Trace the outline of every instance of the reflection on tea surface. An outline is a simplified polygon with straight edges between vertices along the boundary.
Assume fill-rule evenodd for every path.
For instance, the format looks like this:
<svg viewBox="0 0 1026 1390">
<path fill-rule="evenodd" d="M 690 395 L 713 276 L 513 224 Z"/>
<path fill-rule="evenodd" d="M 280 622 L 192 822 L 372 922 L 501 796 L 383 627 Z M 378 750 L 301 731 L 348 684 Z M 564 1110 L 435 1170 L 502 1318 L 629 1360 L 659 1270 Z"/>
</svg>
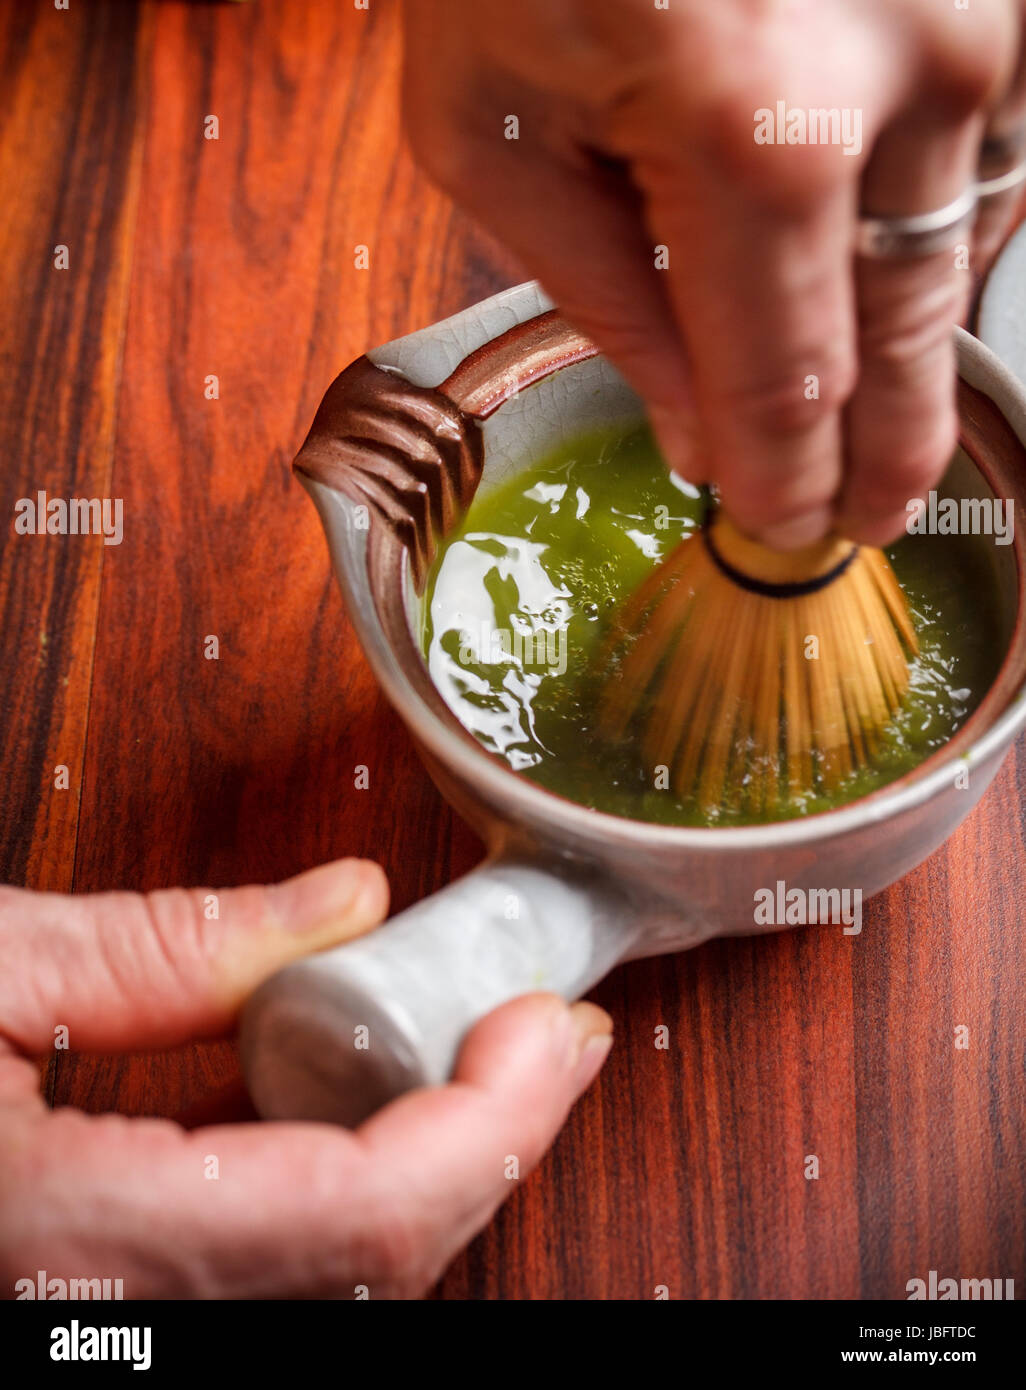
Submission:
<svg viewBox="0 0 1026 1390">
<path fill-rule="evenodd" d="M 637 728 L 615 745 L 601 739 L 594 726 L 598 683 L 616 679 L 615 665 L 597 671 L 596 656 L 616 608 L 674 546 L 699 529 L 707 503 L 702 492 L 669 475 L 647 429 L 623 436 L 607 434 L 585 437 L 471 506 L 463 525 L 444 542 L 429 577 L 423 645 L 432 679 L 450 708 L 483 745 L 538 784 L 590 807 L 634 819 L 674 824 L 737 824 L 754 819 L 742 807 L 703 809 L 675 794 L 641 757 Z M 764 819 L 807 814 L 863 796 L 902 775 L 950 738 L 978 704 L 1000 666 L 997 612 L 989 575 L 974 537 L 921 535 L 906 537 L 887 552 L 909 600 L 922 651 L 910 666 L 910 694 L 885 734 L 875 765 L 855 773 L 829 798 L 816 789 Z"/>
</svg>

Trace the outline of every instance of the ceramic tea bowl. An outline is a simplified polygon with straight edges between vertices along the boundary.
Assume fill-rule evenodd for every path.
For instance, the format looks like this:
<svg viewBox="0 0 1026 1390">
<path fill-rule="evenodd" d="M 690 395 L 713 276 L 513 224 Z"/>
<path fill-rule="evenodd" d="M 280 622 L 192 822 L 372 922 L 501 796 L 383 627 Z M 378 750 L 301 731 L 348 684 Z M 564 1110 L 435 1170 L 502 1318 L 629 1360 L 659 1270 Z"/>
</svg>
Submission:
<svg viewBox="0 0 1026 1390">
<path fill-rule="evenodd" d="M 989 544 L 1004 660 L 990 692 L 952 740 L 909 774 L 865 799 L 799 820 L 745 828 L 679 828 L 627 820 L 583 808 L 518 776 L 464 731 L 433 688 L 417 641 L 422 583 L 439 535 L 452 526 L 477 489 L 490 489 L 582 433 L 601 427 L 634 428 L 643 416 L 641 402 L 587 341 L 561 321 L 536 285 L 526 283 L 358 359 L 330 388 L 294 466 L 320 512 L 339 581 L 367 660 L 413 737 L 439 789 L 484 839 L 489 853 L 481 867 L 358 941 L 291 965 L 260 987 L 244 1010 L 241 1038 L 243 1066 L 255 1103 L 266 1117 L 320 1119 L 354 1124 L 405 1089 L 447 1079 L 466 1029 L 493 1007 L 523 992 L 545 988 L 575 999 L 621 961 L 691 947 L 714 936 L 773 930 L 755 921 L 755 895 L 783 881 L 789 889 L 859 889 L 867 899 L 927 857 L 974 807 L 1026 720 L 1025 536 L 1004 547 Z M 952 497 L 1003 498 L 1026 516 L 1026 393 L 985 347 L 961 331 L 958 336 L 961 443 L 939 492 Z"/>
</svg>

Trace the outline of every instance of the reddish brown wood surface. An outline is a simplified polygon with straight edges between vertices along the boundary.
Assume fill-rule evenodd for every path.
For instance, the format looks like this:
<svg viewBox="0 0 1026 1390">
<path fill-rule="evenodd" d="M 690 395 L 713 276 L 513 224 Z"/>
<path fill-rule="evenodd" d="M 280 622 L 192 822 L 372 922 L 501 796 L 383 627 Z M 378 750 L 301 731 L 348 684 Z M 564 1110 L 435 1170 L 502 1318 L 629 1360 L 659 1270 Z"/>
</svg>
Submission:
<svg viewBox="0 0 1026 1390">
<path fill-rule="evenodd" d="M 90 0 L 58 13 L 46 2 L 0 5 L 2 353 L 3 510 L 33 491 L 124 498 L 125 542 L 2 536 L 0 871 L 8 882 L 79 891 L 273 880 L 340 854 L 368 854 L 386 865 L 397 910 L 472 866 L 480 847 L 439 798 L 366 670 L 331 580 L 319 524 L 287 469 L 328 380 L 357 353 L 523 278 L 515 265 L 418 175 L 400 144 L 397 113 L 398 32 L 393 3 L 375 0 L 368 13 L 336 0 L 263 0 L 247 6 Z M 1023 746 L 1018 747 L 976 813 L 933 859 L 869 906 L 860 938 L 825 930 L 727 942 L 617 971 L 594 995 L 615 1015 L 618 1043 L 599 1083 L 578 1106 L 554 1150 L 443 1279 L 441 1297 L 651 1298 L 660 1284 L 674 1297 L 903 1298 L 906 1280 L 929 1272 L 1011 1278 L 1026 1292 L 1026 1216 Z M 236 1076 L 233 1047 L 219 1044 L 126 1059 L 64 1055 L 47 1080 L 55 1103 L 171 1116 Z M 370 765 L 371 791 L 353 789 L 355 764 Z M 55 764 L 69 765 L 71 790 L 53 790 Z M 220 637 L 220 661 L 202 659 L 207 634 Z M 57 243 L 69 246 L 70 270 L 52 268 Z M 203 140 L 206 115 L 219 116 L 220 140 Z M 822 1176 L 807 1182 L 803 1159 L 815 1153 Z M 370 248 L 370 270 L 353 267 L 358 244 Z M 970 1028 L 969 1051 L 954 1049 L 958 1024 Z M 220 399 L 204 399 L 209 374 L 220 378 Z M 653 1046 L 658 1024 L 669 1027 L 669 1050 Z"/>
</svg>

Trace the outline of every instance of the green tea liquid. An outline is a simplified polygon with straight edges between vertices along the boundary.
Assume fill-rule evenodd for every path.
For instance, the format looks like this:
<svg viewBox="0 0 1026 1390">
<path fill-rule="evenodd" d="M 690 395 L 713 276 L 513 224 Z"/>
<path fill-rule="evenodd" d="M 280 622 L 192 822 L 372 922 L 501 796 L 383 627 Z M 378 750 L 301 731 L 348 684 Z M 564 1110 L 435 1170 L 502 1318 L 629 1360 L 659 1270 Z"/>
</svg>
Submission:
<svg viewBox="0 0 1026 1390">
<path fill-rule="evenodd" d="M 746 809 L 703 809 L 656 784 L 655 770 L 645 767 L 635 735 L 611 745 L 595 730 L 598 689 L 608 673 L 595 670 L 595 657 L 616 609 L 682 538 L 699 530 L 707 503 L 702 493 L 669 475 L 647 428 L 628 434 L 585 436 L 472 505 L 462 525 L 445 540 L 428 579 L 423 646 L 433 681 L 455 716 L 485 747 L 539 785 L 587 806 L 632 819 L 684 825 L 736 825 L 754 819 Z M 1000 666 L 997 613 L 986 563 L 972 536 L 906 536 L 887 552 L 909 602 L 922 650 L 910 669 L 910 688 L 903 706 L 886 731 L 875 764 L 852 775 L 832 797 L 811 792 L 799 801 L 782 804 L 767 819 L 777 820 L 827 809 L 865 795 L 909 771 L 952 736 L 980 701 Z"/>
</svg>

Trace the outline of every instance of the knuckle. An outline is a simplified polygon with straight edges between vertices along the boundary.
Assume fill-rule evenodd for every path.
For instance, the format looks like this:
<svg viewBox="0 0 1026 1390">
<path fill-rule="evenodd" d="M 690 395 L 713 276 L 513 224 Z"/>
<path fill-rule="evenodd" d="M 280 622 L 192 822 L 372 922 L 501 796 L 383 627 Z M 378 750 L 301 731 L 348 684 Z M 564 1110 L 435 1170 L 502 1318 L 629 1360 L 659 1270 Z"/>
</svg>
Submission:
<svg viewBox="0 0 1026 1390">
<path fill-rule="evenodd" d="M 749 390 L 738 396 L 732 404 L 738 415 L 748 423 L 767 435 L 777 438 L 799 435 L 809 428 L 818 417 L 812 410 L 812 404 L 791 380 L 762 386 L 755 390 Z"/>
<path fill-rule="evenodd" d="M 932 16 L 923 38 L 925 57 L 924 72 L 934 95 L 952 115 L 966 117 L 1000 94 L 1011 75 L 1015 55 L 1018 51 L 1021 23 L 1014 7 L 1003 0 L 980 0 L 974 7 L 975 22 L 970 27 L 958 22 L 958 13 L 943 13 Z"/>
<path fill-rule="evenodd" d="M 758 48 L 742 65 L 719 63 L 716 74 L 703 78 L 699 91 L 691 97 L 693 136 L 720 178 L 741 186 L 762 205 L 787 217 L 803 214 L 851 182 L 864 162 L 868 137 L 863 134 L 863 110 L 825 99 L 819 79 L 795 68 L 792 35 L 769 34 L 754 41 Z"/>
<path fill-rule="evenodd" d="M 98 987 L 110 992 L 121 1001 L 127 1017 L 139 1018 L 145 1009 L 160 1007 L 162 1023 L 172 1029 L 177 1018 L 187 1014 L 199 996 L 211 991 L 218 934 L 208 929 L 220 925 L 204 919 L 202 894 L 190 890 L 175 889 L 143 894 L 110 894 L 92 906 L 101 916 L 89 967 L 96 972 Z"/>
<path fill-rule="evenodd" d="M 938 372 L 946 365 L 948 357 L 952 352 L 952 319 L 921 318 L 913 314 L 901 322 L 883 322 L 865 329 L 861 337 L 862 358 L 867 379 L 883 376 L 893 384 L 895 379 L 909 386 L 936 381 Z"/>
<path fill-rule="evenodd" d="M 822 140 L 788 143 L 775 138 L 760 142 L 756 138 L 758 114 L 773 111 L 767 104 L 748 101 L 744 106 L 713 118 L 713 129 L 720 131 L 715 140 L 715 155 L 728 175 L 741 182 L 758 203 L 770 212 L 789 219 L 804 217 L 850 182 L 859 165 L 857 160 L 844 157 L 839 143 Z M 771 121 L 769 113 L 760 116 L 763 131 Z M 771 120 L 779 125 L 774 112 Z"/>
<path fill-rule="evenodd" d="M 198 985 L 194 967 L 205 962 L 208 946 L 205 938 L 201 900 L 187 890 L 173 889 L 143 895 L 139 903 L 139 909 L 147 936 L 143 970 L 155 980 L 165 978 L 172 984 L 186 989 Z M 106 954 L 113 975 L 117 978 L 121 974 L 115 956 L 122 947 L 119 941 L 112 939 L 106 943 Z"/>
<path fill-rule="evenodd" d="M 762 381 L 744 382 L 733 388 L 724 403 L 726 409 L 746 422 L 773 436 L 788 436 L 802 433 L 818 423 L 824 415 L 838 410 L 846 403 L 855 387 L 857 371 L 854 353 L 846 347 L 836 345 L 794 354 L 790 359 L 776 365 L 772 376 Z M 810 394 L 814 382 L 815 394 Z"/>
<path fill-rule="evenodd" d="M 924 264 L 916 270 L 886 268 L 871 272 L 879 282 L 861 296 L 863 303 L 859 327 L 859 348 L 864 370 L 885 373 L 889 378 L 898 373 L 903 380 L 932 376 L 952 362 L 954 351 L 952 329 L 961 304 L 962 288 L 945 257 L 938 279 L 938 265 Z"/>
</svg>

